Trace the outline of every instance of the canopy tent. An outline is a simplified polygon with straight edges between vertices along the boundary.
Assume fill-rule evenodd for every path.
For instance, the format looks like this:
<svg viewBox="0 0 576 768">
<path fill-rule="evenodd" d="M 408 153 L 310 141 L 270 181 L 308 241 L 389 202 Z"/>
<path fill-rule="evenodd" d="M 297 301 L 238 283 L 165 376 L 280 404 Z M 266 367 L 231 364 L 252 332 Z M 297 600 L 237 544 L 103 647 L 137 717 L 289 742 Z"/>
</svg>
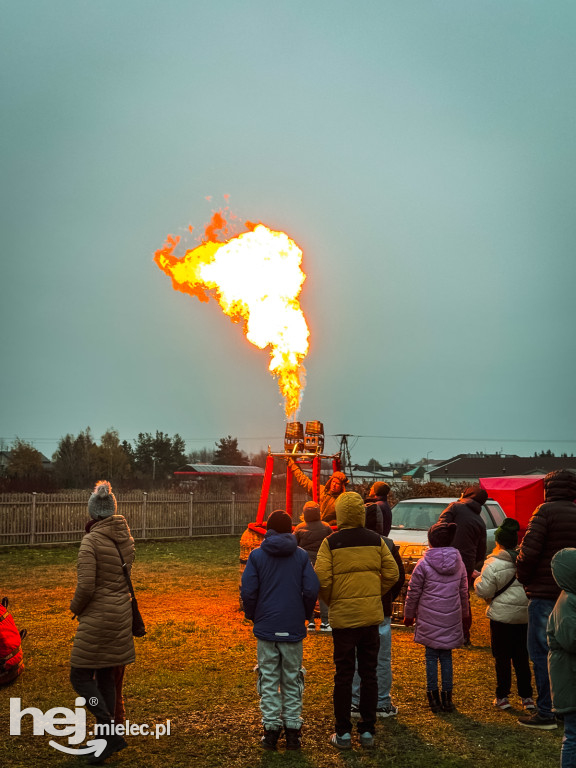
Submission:
<svg viewBox="0 0 576 768">
<path fill-rule="evenodd" d="M 531 516 L 535 509 L 544 502 L 544 487 L 543 483 L 544 475 L 530 475 L 528 476 L 513 476 L 480 478 L 480 486 L 486 490 L 491 498 L 498 502 L 504 510 L 507 516 L 514 518 L 520 523 L 520 537 L 524 534 Z"/>
</svg>

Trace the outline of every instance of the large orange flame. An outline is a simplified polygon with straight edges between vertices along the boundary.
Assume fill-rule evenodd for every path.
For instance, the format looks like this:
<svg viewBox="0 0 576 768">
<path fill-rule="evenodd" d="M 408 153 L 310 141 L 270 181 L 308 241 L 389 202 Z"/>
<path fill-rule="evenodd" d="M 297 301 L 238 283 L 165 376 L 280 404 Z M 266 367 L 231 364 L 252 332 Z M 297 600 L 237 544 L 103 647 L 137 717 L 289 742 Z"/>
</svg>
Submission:
<svg viewBox="0 0 576 768">
<path fill-rule="evenodd" d="M 220 243 L 214 242 L 217 230 L 227 232 L 226 222 L 220 214 L 215 214 L 206 230 L 207 241 L 192 250 L 188 250 L 181 259 L 173 255 L 180 238 L 169 236 L 163 248 L 155 253 L 155 263 L 172 278 L 174 288 L 197 297 L 200 301 L 208 301 L 212 297 L 218 301 L 223 311 L 235 322 L 242 322 L 246 338 L 260 349 L 270 347 L 270 372 L 278 378 L 279 388 L 284 400 L 287 421 L 293 419 L 297 413 L 305 381 L 305 371 L 302 361 L 307 354 L 309 331 L 298 299 L 306 274 L 301 270 L 302 251 L 285 233 L 271 230 L 262 224 L 246 224 L 251 230 Z"/>
</svg>

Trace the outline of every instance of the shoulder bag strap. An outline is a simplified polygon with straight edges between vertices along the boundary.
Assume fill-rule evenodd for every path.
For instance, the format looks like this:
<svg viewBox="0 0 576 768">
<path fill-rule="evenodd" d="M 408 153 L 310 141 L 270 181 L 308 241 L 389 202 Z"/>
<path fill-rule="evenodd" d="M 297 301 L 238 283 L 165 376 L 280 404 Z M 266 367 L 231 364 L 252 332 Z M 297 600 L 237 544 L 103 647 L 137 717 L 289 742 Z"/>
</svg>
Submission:
<svg viewBox="0 0 576 768">
<path fill-rule="evenodd" d="M 119 546 L 115 540 L 105 534 L 101 534 L 110 540 L 115 546 L 117 550 L 120 557 L 123 572 L 127 583 L 129 588 L 130 594 L 133 599 L 135 598 L 135 594 L 126 563 L 125 562 Z"/>
<path fill-rule="evenodd" d="M 513 584 L 516 579 L 516 575 L 515 573 L 509 582 L 508 582 L 493 595 L 492 600 L 493 600 L 505 591 Z"/>
</svg>

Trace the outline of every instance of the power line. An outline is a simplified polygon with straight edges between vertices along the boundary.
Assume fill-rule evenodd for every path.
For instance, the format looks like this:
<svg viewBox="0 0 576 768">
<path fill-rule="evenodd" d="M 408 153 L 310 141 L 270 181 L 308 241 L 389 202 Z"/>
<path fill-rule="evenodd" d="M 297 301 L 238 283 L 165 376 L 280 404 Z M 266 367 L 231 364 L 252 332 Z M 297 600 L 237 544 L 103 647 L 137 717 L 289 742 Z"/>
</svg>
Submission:
<svg viewBox="0 0 576 768">
<path fill-rule="evenodd" d="M 346 436 L 356 439 L 352 447 L 361 439 L 384 440 L 412 440 L 435 441 L 470 442 L 517 443 L 557 443 L 576 444 L 576 439 L 550 438 L 519 438 L 451 437 L 400 435 L 359 435 L 349 434 Z M 250 440 L 271 441 L 284 439 L 284 435 L 269 435 L 265 436 L 238 436 L 237 439 L 246 441 Z M 32 442 L 58 442 L 62 439 L 62 435 L 58 437 L 25 437 L 17 436 L 21 440 Z M 184 442 L 209 442 L 221 440 L 222 436 L 193 437 L 183 437 Z M 13 442 L 16 436 L 0 437 L 0 441 Z M 325 437 L 340 438 L 342 434 L 332 434 Z M 137 437 L 123 438 L 128 441 L 135 441 Z"/>
</svg>

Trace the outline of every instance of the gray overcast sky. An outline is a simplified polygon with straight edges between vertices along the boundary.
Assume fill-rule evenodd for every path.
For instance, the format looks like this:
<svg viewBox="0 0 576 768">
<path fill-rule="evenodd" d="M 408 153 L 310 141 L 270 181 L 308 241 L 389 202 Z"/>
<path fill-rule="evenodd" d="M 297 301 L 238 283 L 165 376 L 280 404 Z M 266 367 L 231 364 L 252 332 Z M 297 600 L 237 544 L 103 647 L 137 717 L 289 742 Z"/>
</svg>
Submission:
<svg viewBox="0 0 576 768">
<path fill-rule="evenodd" d="M 460 451 L 491 450 L 528 454 L 540 449 L 576 452 L 575 380 L 576 90 L 576 6 L 572 0 L 414 0 L 409 2 L 318 0 L 220 0 L 217 4 L 190 0 L 21 0 L 0 3 L 1 189 L 1 315 L 0 436 L 28 438 L 50 456 L 60 436 L 90 426 L 97 438 L 110 426 L 130 441 L 141 431 L 179 432 L 192 450 L 232 433 L 247 452 L 281 445 L 285 419 L 277 387 L 267 371 L 267 354 L 252 347 L 214 302 L 204 304 L 175 290 L 151 259 L 167 234 L 202 227 L 227 193 L 233 213 L 287 232 L 303 249 L 307 280 L 300 300 L 312 331 L 301 420 L 322 419 L 328 434 L 353 433 L 354 461 L 448 457 Z"/>
</svg>

